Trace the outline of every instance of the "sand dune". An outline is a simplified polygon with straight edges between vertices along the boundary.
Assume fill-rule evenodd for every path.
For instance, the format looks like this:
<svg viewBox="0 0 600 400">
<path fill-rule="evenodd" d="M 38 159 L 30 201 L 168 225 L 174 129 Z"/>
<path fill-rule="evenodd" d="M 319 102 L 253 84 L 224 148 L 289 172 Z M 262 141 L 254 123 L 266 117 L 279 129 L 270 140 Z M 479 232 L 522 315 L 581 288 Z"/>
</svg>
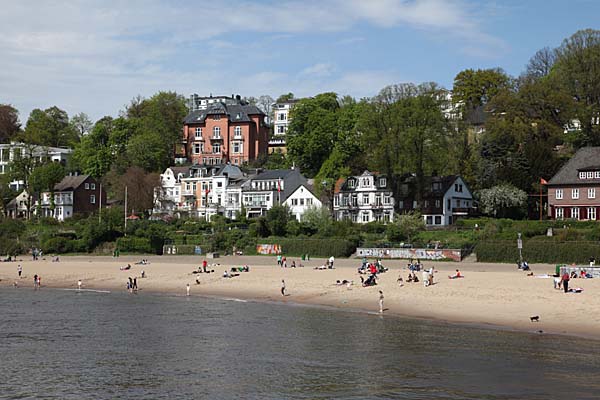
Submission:
<svg viewBox="0 0 600 400">
<path fill-rule="evenodd" d="M 204 258 L 197 256 L 145 256 L 151 265 L 134 265 L 142 256 L 127 256 L 118 258 L 74 256 L 64 257 L 57 264 L 46 260 L 32 261 L 26 258 L 19 262 L 0 263 L 0 286 L 5 290 L 32 290 L 34 273 L 42 276 L 42 287 L 76 288 L 78 279 L 83 280 L 83 287 L 90 289 L 105 289 L 125 291 L 128 277 L 137 277 L 140 294 L 151 292 L 168 292 L 186 294 L 186 283 L 191 285 L 191 295 L 207 295 L 247 299 L 315 304 L 371 311 L 378 311 L 379 290 L 384 290 L 386 314 L 445 320 L 452 322 L 495 326 L 504 328 L 600 338 L 600 316 L 597 311 L 600 307 L 600 279 L 573 279 L 569 286 L 584 288 L 580 294 L 566 294 L 553 288 L 553 279 L 532 277 L 508 264 L 425 262 L 426 269 L 433 266 L 436 272 L 434 285 L 426 288 L 420 283 L 405 283 L 401 288 L 396 281 L 400 273 L 405 280 L 408 274 L 405 260 L 383 261 L 389 271 L 380 275 L 378 286 L 362 288 L 357 268 L 360 263 L 358 259 L 337 259 L 333 270 L 316 270 L 312 268 L 325 262 L 321 259 L 306 260 L 304 268 L 279 268 L 274 257 L 231 256 L 207 261 L 219 264 L 211 274 L 192 274 Z M 250 272 L 228 279 L 222 277 L 224 270 L 243 265 L 250 266 Z M 531 265 L 534 275 L 552 274 L 555 269 L 553 265 Z M 451 280 L 447 278 L 457 267 L 466 278 Z M 336 279 L 355 281 L 350 288 L 335 285 Z M 285 279 L 288 296 L 280 296 L 281 279 Z M 17 274 L 18 263 L 23 266 L 23 277 L 19 280 Z M 122 271 L 118 268 L 129 263 L 133 266 L 130 271 Z M 540 322 L 531 322 L 529 316 L 540 315 Z M 141 270 L 146 271 L 147 277 L 140 280 Z M 19 289 L 12 288 L 14 281 L 19 281 Z"/>
</svg>

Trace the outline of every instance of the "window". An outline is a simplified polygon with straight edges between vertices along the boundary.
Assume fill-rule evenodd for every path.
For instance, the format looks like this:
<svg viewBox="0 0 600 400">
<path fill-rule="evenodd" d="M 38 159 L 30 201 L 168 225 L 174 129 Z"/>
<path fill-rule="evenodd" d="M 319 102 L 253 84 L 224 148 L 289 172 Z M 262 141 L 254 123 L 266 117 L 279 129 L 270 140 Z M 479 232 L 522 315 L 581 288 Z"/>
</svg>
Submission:
<svg viewBox="0 0 600 400">
<path fill-rule="evenodd" d="M 220 182 L 217 182 L 216 186 L 219 188 L 223 187 L 222 186 L 222 182 L 218 181 Z"/>
<path fill-rule="evenodd" d="M 85 190 L 89 190 L 90 186 L 89 188 L 89 183 L 85 183 L 84 186 Z"/>
<path fill-rule="evenodd" d="M 220 153 L 221 150 L 220 143 L 214 143 L 212 147 L 213 153 Z"/>
<path fill-rule="evenodd" d="M 353 188 L 355 187 L 355 183 L 353 179 L 349 180 L 348 181 L 348 186 L 349 188 Z"/>
<path fill-rule="evenodd" d="M 233 142 L 232 151 L 234 153 L 241 153 L 241 147 L 239 142 Z"/>
<path fill-rule="evenodd" d="M 196 154 L 201 154 L 204 150 L 204 144 L 202 143 L 195 143 L 193 147 L 193 153 Z"/>
<path fill-rule="evenodd" d="M 311 205 L 313 204 L 313 199 L 311 198 L 307 198 L 306 201 L 306 205 L 310 206 Z"/>
<path fill-rule="evenodd" d="M 352 214 L 351 217 L 352 222 L 357 222 L 358 217 L 357 214 Z"/>
<path fill-rule="evenodd" d="M 280 134 L 284 134 L 285 132 L 285 126 L 283 125 L 278 125 L 277 128 L 277 132 L 275 133 Z"/>
<path fill-rule="evenodd" d="M 579 199 L 579 189 L 572 189 L 572 199 Z"/>
<path fill-rule="evenodd" d="M 412 207 L 413 209 L 417 209 L 418 205 L 417 201 L 415 200 L 413 200 L 413 204 Z"/>
<path fill-rule="evenodd" d="M 278 113 L 278 119 L 279 121 L 283 121 L 287 120 L 287 114 L 285 113 Z"/>
<path fill-rule="evenodd" d="M 96 203 L 96 199 L 95 195 L 91 195 L 90 198 L 90 202 L 91 204 L 95 204 Z"/>
<path fill-rule="evenodd" d="M 579 172 L 579 179 L 585 179 L 586 175 L 586 173 L 584 172 Z"/>
<path fill-rule="evenodd" d="M 441 217 L 442 216 L 437 215 L 439 216 L 435 216 L 435 223 L 436 225 L 440 225 L 442 224 Z"/>
<path fill-rule="evenodd" d="M 594 178 L 596 179 L 600 179 L 600 171 L 595 171 L 594 174 Z"/>
<path fill-rule="evenodd" d="M 379 185 L 380 183 L 380 187 L 385 187 L 386 185 L 386 179 L 384 178 L 380 178 Z"/>
<path fill-rule="evenodd" d="M 429 207 L 429 202 L 430 201 L 426 200 L 424 202 L 424 207 L 427 208 Z"/>
<path fill-rule="evenodd" d="M 213 120 L 220 120 L 221 116 L 219 115 L 214 115 L 213 118 Z"/>
<path fill-rule="evenodd" d="M 201 127 L 197 127 L 196 129 L 195 127 L 195 135 L 196 139 L 200 139 L 202 136 L 202 129 Z"/>
<path fill-rule="evenodd" d="M 404 205 L 403 200 L 399 200 L 398 205 L 399 209 L 405 208 L 404 207 Z"/>
<path fill-rule="evenodd" d="M 596 220 L 596 208 L 594 207 L 589 207 L 588 206 L 587 211 L 588 220 Z"/>
<path fill-rule="evenodd" d="M 451 208 L 451 199 L 447 199 L 447 209 L 450 210 L 451 210 L 452 206 Z"/>
<path fill-rule="evenodd" d="M 556 189 L 556 197 L 557 201 L 559 199 L 563 199 L 563 190 L 561 189 Z"/>
<path fill-rule="evenodd" d="M 351 197 L 351 204 L 352 206 L 356 206 L 357 204 L 357 195 L 355 194 L 354 193 Z"/>
<path fill-rule="evenodd" d="M 299 204 L 302 206 L 304 206 L 305 202 L 305 200 L 306 199 L 303 198 L 299 199 Z"/>
<path fill-rule="evenodd" d="M 96 183 L 91 183 L 90 185 L 90 189 L 93 190 L 95 190 L 96 189 L 95 184 Z"/>
<path fill-rule="evenodd" d="M 440 200 L 438 199 L 439 200 L 435 200 L 435 206 L 436 208 L 440 208 Z"/>
<path fill-rule="evenodd" d="M 339 206 L 339 198 L 340 197 L 336 196 L 334 198 L 334 204 L 335 206 Z"/>
<path fill-rule="evenodd" d="M 213 128 L 213 137 L 216 138 L 220 138 L 220 127 L 216 126 L 214 127 Z"/>
<path fill-rule="evenodd" d="M 242 134 L 242 130 L 241 126 L 236 126 L 234 130 L 234 135 L 237 136 L 241 136 Z"/>
<path fill-rule="evenodd" d="M 588 171 L 586 174 L 587 179 L 593 179 L 594 175 L 593 171 Z"/>
<path fill-rule="evenodd" d="M 589 188 L 588 191 L 588 199 L 594 199 L 595 197 L 595 188 Z"/>
<path fill-rule="evenodd" d="M 298 204 L 298 199 L 292 199 L 292 204 L 293 206 L 297 206 Z"/>
<path fill-rule="evenodd" d="M 383 202 L 386 206 L 387 205 L 391 204 L 391 195 L 384 195 Z"/>
<path fill-rule="evenodd" d="M 426 224 L 428 225 L 432 225 L 433 221 L 433 217 L 431 216 L 426 216 Z"/>
<path fill-rule="evenodd" d="M 460 208 L 460 199 L 456 199 L 456 208 Z"/>
<path fill-rule="evenodd" d="M 365 213 L 362 213 L 362 222 L 369 222 L 369 214 L 367 212 L 363 212 Z"/>
<path fill-rule="evenodd" d="M 572 207 L 571 210 L 571 218 L 574 219 L 579 220 L 580 218 L 580 216 L 579 207 Z"/>
<path fill-rule="evenodd" d="M 364 205 L 368 205 L 369 203 L 369 195 L 367 194 L 363 194 L 363 198 L 362 201 Z"/>
</svg>

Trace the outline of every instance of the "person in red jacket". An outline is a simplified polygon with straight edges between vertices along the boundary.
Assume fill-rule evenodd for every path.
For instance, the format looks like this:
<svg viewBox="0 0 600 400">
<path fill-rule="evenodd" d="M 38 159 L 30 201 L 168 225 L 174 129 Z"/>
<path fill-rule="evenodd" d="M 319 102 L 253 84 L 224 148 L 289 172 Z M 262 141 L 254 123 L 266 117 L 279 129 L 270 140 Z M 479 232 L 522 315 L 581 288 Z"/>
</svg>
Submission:
<svg viewBox="0 0 600 400">
<path fill-rule="evenodd" d="M 566 273 L 562 276 L 562 279 L 561 279 L 564 291 L 566 293 L 569 291 L 568 286 L 568 285 L 570 278 L 568 272 L 564 272 Z"/>
</svg>

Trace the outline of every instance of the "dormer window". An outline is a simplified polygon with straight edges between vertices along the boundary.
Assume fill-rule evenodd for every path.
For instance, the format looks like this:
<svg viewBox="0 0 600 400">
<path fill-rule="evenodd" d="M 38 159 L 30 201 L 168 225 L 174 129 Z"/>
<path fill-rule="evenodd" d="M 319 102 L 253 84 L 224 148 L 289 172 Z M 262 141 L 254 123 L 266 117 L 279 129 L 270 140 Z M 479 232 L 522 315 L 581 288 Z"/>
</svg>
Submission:
<svg viewBox="0 0 600 400">
<path fill-rule="evenodd" d="M 355 184 L 354 179 L 353 181 L 352 179 L 348 181 L 348 187 L 350 188 L 354 188 L 355 186 Z"/>
<path fill-rule="evenodd" d="M 380 187 L 385 187 L 387 182 L 386 183 L 386 178 L 380 178 L 379 183 Z"/>
<path fill-rule="evenodd" d="M 579 172 L 579 179 L 585 179 L 586 177 L 586 173 L 584 172 Z"/>
<path fill-rule="evenodd" d="M 213 118 L 213 120 L 220 120 L 221 116 L 219 115 L 214 115 Z"/>
<path fill-rule="evenodd" d="M 594 173 L 593 171 L 589 171 L 586 173 L 587 179 L 593 179 Z"/>
</svg>

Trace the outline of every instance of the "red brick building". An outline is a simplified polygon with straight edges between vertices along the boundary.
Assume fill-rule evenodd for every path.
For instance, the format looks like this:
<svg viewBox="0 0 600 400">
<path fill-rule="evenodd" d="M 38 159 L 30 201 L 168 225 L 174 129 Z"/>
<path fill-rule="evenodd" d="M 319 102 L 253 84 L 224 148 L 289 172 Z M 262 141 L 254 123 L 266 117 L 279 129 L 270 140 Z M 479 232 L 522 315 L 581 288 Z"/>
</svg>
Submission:
<svg viewBox="0 0 600 400">
<path fill-rule="evenodd" d="M 265 122 L 265 114 L 258 108 L 245 102 L 238 97 L 208 104 L 206 108 L 192 111 L 184 120 L 182 146 L 179 156 L 194 164 L 216 165 L 230 162 L 235 165 L 240 165 L 256 159 L 262 154 L 267 154 L 269 130 Z"/>
</svg>

